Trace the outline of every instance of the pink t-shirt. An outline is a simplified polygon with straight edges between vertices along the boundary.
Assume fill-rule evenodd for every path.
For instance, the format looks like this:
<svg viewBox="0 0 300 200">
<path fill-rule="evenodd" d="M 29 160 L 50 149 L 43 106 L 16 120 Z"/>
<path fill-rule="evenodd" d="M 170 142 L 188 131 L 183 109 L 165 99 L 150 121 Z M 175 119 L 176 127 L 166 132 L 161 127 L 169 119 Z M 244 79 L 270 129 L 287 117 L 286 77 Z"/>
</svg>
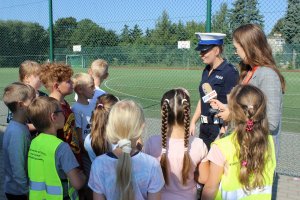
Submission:
<svg viewBox="0 0 300 200">
<path fill-rule="evenodd" d="M 197 166 L 200 162 L 207 154 L 207 148 L 201 138 L 190 137 L 189 144 L 189 153 L 193 163 L 192 168 L 189 174 L 189 178 L 185 186 L 182 185 L 182 170 L 184 151 L 184 139 L 177 139 L 169 138 L 167 142 L 168 149 L 167 151 L 167 155 L 169 163 L 168 170 L 169 168 L 169 184 L 164 186 L 162 190 L 162 199 L 169 200 L 177 200 L 196 199 L 196 183 L 194 180 L 194 172 Z M 143 151 L 148 154 L 156 158 L 160 161 L 162 148 L 161 143 L 161 135 L 157 135 L 153 136 L 146 141 Z"/>
</svg>

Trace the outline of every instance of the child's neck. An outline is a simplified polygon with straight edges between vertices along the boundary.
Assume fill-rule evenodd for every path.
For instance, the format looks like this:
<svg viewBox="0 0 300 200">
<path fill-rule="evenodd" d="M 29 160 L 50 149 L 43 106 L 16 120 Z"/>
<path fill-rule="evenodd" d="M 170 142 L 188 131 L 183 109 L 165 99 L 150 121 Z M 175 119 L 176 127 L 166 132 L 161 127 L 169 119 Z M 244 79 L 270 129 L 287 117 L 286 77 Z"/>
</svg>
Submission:
<svg viewBox="0 0 300 200">
<path fill-rule="evenodd" d="M 46 133 L 45 134 L 57 136 L 57 129 L 53 126 L 50 127 L 42 131 L 42 133 Z"/>
<path fill-rule="evenodd" d="M 78 95 L 78 99 L 77 102 L 84 105 L 88 105 L 89 103 L 88 99 L 81 95 Z"/>
<path fill-rule="evenodd" d="M 177 124 L 173 125 L 172 130 L 172 131 L 173 132 L 169 133 L 169 137 L 172 138 L 176 139 L 180 139 L 184 138 L 184 127 L 180 125 Z"/>
<path fill-rule="evenodd" d="M 65 98 L 65 96 L 58 92 L 53 92 L 49 94 L 49 96 L 54 98 L 58 100 L 60 103 L 65 104 L 64 96 Z"/>
<path fill-rule="evenodd" d="M 95 87 L 99 87 L 100 88 L 101 83 L 101 79 L 99 78 L 95 78 L 94 76 L 94 83 Z"/>
<path fill-rule="evenodd" d="M 18 122 L 22 124 L 25 124 L 27 120 L 26 117 L 26 115 L 22 112 L 17 112 L 13 113 L 13 120 Z"/>
</svg>

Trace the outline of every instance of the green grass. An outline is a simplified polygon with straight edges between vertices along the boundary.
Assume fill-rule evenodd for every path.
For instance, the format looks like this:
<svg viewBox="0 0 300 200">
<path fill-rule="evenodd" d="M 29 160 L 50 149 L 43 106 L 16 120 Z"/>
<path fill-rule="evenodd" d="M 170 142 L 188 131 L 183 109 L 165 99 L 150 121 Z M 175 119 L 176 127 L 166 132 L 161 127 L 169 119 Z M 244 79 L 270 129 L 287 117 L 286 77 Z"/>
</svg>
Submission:
<svg viewBox="0 0 300 200">
<path fill-rule="evenodd" d="M 184 87 L 190 92 L 193 112 L 199 99 L 198 87 L 201 77 L 202 70 L 194 70 L 147 68 L 138 68 L 134 67 L 124 68 L 111 67 L 109 71 L 109 77 L 101 86 L 102 89 L 117 96 L 121 99 L 133 99 L 141 104 L 145 111 L 146 117 L 160 118 L 160 100 L 164 92 L 170 89 L 178 87 Z M 300 118 L 300 77 L 299 79 L 300 72 L 283 72 L 285 78 L 287 83 L 287 90 L 284 96 L 283 125 L 283 130 L 291 132 L 299 132 Z M 18 69 L 14 68 L 0 68 L 0 79 L 1 93 L 6 85 L 18 79 Z M 66 98 L 71 104 L 74 102 L 74 95 L 71 95 Z M 88 69 L 74 68 L 74 72 L 84 72 Z"/>
</svg>

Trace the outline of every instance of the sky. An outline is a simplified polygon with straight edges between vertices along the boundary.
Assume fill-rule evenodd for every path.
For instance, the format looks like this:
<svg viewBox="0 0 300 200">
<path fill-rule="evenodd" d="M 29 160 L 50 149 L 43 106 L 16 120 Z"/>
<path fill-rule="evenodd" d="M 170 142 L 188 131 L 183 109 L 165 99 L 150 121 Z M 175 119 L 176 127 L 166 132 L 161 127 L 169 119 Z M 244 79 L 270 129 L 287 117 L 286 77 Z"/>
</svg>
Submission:
<svg viewBox="0 0 300 200">
<path fill-rule="evenodd" d="M 201 22 L 205 22 L 206 16 L 206 0 L 52 0 L 53 6 L 53 22 L 62 17 L 74 17 L 78 21 L 86 18 L 90 19 L 102 27 L 115 31 L 119 34 L 126 23 L 131 29 L 136 24 L 145 31 L 148 28 L 154 28 L 156 22 L 165 9 L 168 13 L 170 18 L 173 23 L 192 21 Z M 49 28 L 49 11 L 48 0 L 0 0 L 0 20 L 19 20 L 29 22 L 37 22 L 45 28 Z M 277 20 L 285 15 L 287 6 L 287 0 L 258 0 L 260 12 L 264 15 L 265 25 L 265 32 L 269 33 Z M 212 0 L 212 14 L 219 10 L 221 2 L 226 2 L 231 9 L 233 0 Z"/>
</svg>

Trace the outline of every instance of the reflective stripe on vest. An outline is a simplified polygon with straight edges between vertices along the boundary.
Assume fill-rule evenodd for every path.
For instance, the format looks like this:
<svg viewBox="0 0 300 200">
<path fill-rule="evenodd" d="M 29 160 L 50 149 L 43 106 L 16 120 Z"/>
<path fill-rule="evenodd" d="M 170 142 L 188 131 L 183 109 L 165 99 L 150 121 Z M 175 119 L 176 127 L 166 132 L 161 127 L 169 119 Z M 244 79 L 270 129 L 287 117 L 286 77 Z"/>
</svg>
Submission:
<svg viewBox="0 0 300 200">
<path fill-rule="evenodd" d="M 41 191 L 46 190 L 47 193 L 51 195 L 62 195 L 63 193 L 62 189 L 60 188 L 62 187 L 56 186 L 50 186 L 45 184 L 47 183 L 43 182 L 40 182 L 30 181 L 30 189 L 32 190 Z"/>
<path fill-rule="evenodd" d="M 222 190 L 222 187 L 220 183 L 221 194 L 222 196 L 222 200 L 231 200 L 244 198 L 250 195 L 261 194 L 267 194 L 271 195 L 272 191 L 272 186 L 266 186 L 263 188 L 257 188 L 246 193 L 245 192 L 243 189 L 240 189 L 232 191 L 226 191 Z"/>
</svg>

